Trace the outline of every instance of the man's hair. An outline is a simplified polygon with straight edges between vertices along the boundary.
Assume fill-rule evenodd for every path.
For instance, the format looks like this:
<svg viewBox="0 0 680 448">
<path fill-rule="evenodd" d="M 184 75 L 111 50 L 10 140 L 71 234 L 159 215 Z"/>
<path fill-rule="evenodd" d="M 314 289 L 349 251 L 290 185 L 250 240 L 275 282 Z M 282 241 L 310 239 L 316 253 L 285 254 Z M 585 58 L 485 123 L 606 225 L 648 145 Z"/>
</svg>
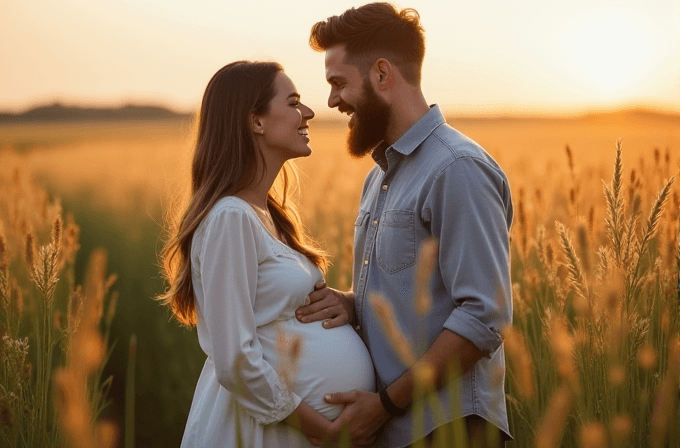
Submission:
<svg viewBox="0 0 680 448">
<path fill-rule="evenodd" d="M 315 51 L 324 51 L 336 45 L 344 45 L 346 53 L 345 63 L 357 66 L 362 76 L 366 77 L 372 64 L 379 58 L 385 58 L 397 66 L 404 79 L 410 84 L 420 84 L 421 70 L 425 51 L 424 30 L 420 24 L 420 16 L 415 9 L 407 8 L 400 11 L 390 3 L 378 2 L 347 10 L 339 16 L 333 16 L 312 26 L 309 43 Z"/>
</svg>

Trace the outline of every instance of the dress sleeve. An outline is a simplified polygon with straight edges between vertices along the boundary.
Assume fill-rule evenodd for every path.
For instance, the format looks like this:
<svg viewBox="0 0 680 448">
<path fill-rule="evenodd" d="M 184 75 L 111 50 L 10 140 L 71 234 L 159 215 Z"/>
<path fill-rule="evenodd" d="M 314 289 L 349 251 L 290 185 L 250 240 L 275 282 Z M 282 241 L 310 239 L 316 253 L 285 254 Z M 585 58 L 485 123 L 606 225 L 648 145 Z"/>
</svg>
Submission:
<svg viewBox="0 0 680 448">
<path fill-rule="evenodd" d="M 431 228 L 433 236 L 439 239 L 439 262 L 442 278 L 455 307 L 443 326 L 467 339 L 490 357 L 503 342 L 499 331 L 511 323 L 512 315 L 511 287 L 509 261 L 509 230 L 512 219 L 512 207 L 507 179 L 498 169 L 481 160 L 467 157 L 458 159 L 446 167 L 437 175 L 426 200 L 427 211 L 431 218 Z"/>
<path fill-rule="evenodd" d="M 286 387 L 274 369 L 263 357 L 263 351 L 257 335 L 254 311 L 258 273 L 257 236 L 255 225 L 243 210 L 235 207 L 226 207 L 210 218 L 204 231 L 199 257 L 199 267 L 203 292 L 202 312 L 210 340 L 210 351 L 219 384 L 229 391 L 246 412 L 263 424 L 275 423 L 287 417 L 300 404 L 301 399 Z"/>
</svg>

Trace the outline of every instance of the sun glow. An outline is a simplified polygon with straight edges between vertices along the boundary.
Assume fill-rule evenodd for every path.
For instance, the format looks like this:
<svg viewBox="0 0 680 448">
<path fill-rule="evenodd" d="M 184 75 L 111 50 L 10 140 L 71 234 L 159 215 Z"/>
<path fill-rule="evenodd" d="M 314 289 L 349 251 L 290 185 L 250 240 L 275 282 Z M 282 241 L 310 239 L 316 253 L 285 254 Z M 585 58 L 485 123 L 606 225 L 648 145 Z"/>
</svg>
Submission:
<svg viewBox="0 0 680 448">
<path fill-rule="evenodd" d="M 580 89 L 580 93 L 596 101 L 613 102 L 631 100 L 641 91 L 645 91 L 645 83 L 650 82 L 663 59 L 664 49 L 659 47 L 659 41 L 653 22 L 643 14 L 630 10 L 608 8 L 574 16 L 572 20 L 566 20 L 561 43 L 562 59 L 565 64 L 565 75 L 569 76 Z"/>
</svg>

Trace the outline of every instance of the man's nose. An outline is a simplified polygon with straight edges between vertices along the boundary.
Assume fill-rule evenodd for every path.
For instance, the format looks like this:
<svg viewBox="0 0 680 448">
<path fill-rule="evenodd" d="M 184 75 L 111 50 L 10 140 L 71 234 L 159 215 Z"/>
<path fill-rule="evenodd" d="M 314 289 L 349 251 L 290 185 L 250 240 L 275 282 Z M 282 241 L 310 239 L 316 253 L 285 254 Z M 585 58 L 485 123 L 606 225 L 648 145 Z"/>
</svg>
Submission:
<svg viewBox="0 0 680 448">
<path fill-rule="evenodd" d="M 328 98 L 328 106 L 329 108 L 333 108 L 338 107 L 339 103 L 339 96 L 332 88 Z"/>
</svg>

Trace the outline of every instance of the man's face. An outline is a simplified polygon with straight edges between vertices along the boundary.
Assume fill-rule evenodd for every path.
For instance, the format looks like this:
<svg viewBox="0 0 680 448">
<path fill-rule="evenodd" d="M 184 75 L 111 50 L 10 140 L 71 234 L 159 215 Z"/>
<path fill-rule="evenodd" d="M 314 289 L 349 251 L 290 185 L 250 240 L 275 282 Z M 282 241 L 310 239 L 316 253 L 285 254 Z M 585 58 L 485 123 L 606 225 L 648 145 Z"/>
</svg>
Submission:
<svg viewBox="0 0 680 448">
<path fill-rule="evenodd" d="M 390 111 L 388 103 L 376 93 L 369 79 L 362 76 L 358 68 L 344 62 L 346 53 L 343 46 L 335 46 L 326 50 L 325 64 L 326 68 L 326 78 L 331 86 L 331 90 L 328 100 L 328 106 L 332 108 L 337 107 L 341 113 L 347 113 L 351 118 L 349 124 L 350 129 L 347 141 L 349 154 L 358 158 L 367 154 L 384 139 L 389 121 Z"/>
</svg>

